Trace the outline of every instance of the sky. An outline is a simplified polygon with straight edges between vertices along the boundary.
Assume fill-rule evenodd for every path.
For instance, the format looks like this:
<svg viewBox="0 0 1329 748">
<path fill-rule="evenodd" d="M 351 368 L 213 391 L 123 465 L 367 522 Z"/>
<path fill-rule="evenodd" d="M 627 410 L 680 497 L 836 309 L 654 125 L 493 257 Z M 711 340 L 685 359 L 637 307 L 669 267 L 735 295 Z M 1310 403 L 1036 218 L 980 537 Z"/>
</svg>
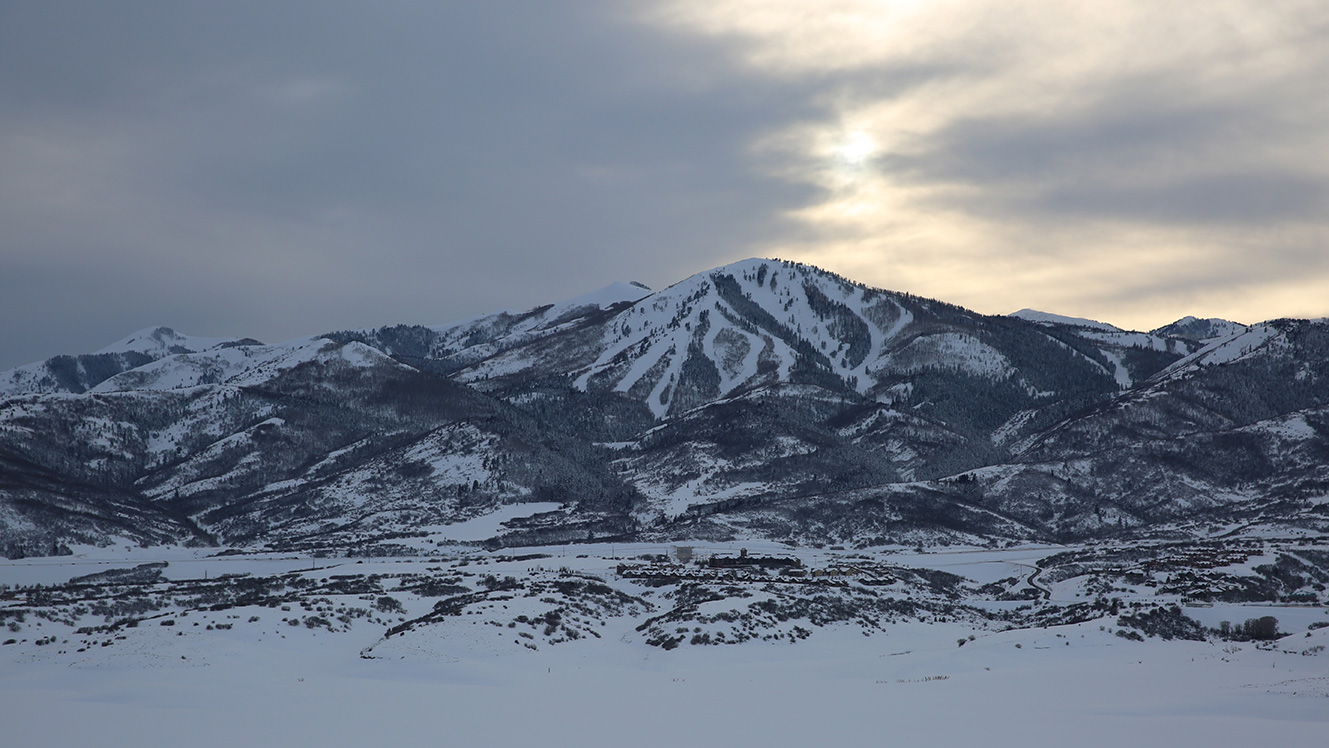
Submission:
<svg viewBox="0 0 1329 748">
<path fill-rule="evenodd" d="M 1318 1 L 1022 2 L 975 0 L 713 0 L 418 2 L 257 2 L 9 0 L 0 14 L 0 368 L 103 347 L 141 328 L 162 324 L 193 335 L 251 337 L 270 342 L 351 327 L 443 323 L 501 309 L 525 309 L 626 280 L 660 288 L 712 267 L 753 256 L 799 259 L 878 287 L 947 300 L 990 315 L 1031 308 L 1148 330 L 1187 315 L 1241 320 L 1329 316 L 1329 5 Z"/>
</svg>

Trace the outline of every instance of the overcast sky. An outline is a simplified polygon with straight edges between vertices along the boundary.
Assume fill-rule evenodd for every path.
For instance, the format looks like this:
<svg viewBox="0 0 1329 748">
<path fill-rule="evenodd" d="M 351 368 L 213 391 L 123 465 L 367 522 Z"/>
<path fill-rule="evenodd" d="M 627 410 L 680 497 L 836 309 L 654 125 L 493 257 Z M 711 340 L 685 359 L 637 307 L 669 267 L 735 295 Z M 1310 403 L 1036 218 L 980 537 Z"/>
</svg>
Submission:
<svg viewBox="0 0 1329 748">
<path fill-rule="evenodd" d="M 255 337 L 270 342 L 347 327 L 439 323 L 505 308 L 527 308 L 628 279 L 660 288 L 702 270 L 751 255 L 808 261 L 873 285 L 934 297 L 993 314 L 1029 307 L 1147 330 L 1188 314 L 1243 320 L 1329 316 L 1329 9 L 1325 2 L 1029 2 L 856 0 L 363 2 L 7 1 L 0 12 L 0 369 L 64 353 L 93 351 L 143 327 L 161 324 L 195 335 Z"/>
</svg>

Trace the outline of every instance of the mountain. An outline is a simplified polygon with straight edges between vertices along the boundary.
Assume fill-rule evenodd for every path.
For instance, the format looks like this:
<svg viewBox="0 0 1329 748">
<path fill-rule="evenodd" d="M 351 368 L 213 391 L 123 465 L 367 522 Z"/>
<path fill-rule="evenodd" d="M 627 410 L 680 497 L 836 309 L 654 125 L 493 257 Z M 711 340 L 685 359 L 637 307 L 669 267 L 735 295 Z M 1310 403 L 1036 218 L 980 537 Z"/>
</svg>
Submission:
<svg viewBox="0 0 1329 748">
<path fill-rule="evenodd" d="M 1025 441 L 1017 450 L 1018 465 L 989 469 L 984 499 L 1019 515 L 1045 516 L 1071 533 L 1093 532 L 1116 525 L 1220 533 L 1265 522 L 1309 530 L 1323 527 L 1329 512 L 1329 324 L 1301 320 L 1279 320 L 1255 325 L 1232 337 L 1221 339 L 1167 367 L 1147 382 Z M 1081 507 L 1077 514 L 1061 510 L 1069 506 Z"/>
<path fill-rule="evenodd" d="M 1060 315 L 1025 308 L 1010 314 L 1010 316 L 1032 322 L 1048 325 L 1061 325 L 1113 332 L 1121 332 L 1120 328 L 1109 324 L 1090 319 Z"/>
<path fill-rule="evenodd" d="M 864 286 L 812 266 L 754 258 L 697 274 L 658 292 L 625 282 L 564 302 L 442 325 L 343 330 L 272 346 L 248 339 L 197 339 L 156 327 L 87 357 L 62 357 L 0 375 L 0 548 L 10 555 L 44 554 L 78 543 L 188 543 L 365 554 L 463 537 L 460 523 L 486 515 L 506 519 L 487 541 L 499 545 L 562 543 L 595 538 L 679 540 L 760 537 L 799 543 L 910 544 L 1217 533 L 1243 528 L 1323 528 L 1326 518 L 1326 325 L 1286 319 L 1249 327 L 1189 319 L 1147 334 L 1029 310 L 990 317 L 942 302 Z"/>
<path fill-rule="evenodd" d="M 115 375 L 173 355 L 256 345 L 258 341 L 247 338 L 204 338 L 179 334 L 168 326 L 144 329 L 94 353 L 74 356 L 62 355 L 0 373 L 0 397 L 19 394 L 83 393 Z"/>
<path fill-rule="evenodd" d="M 450 381 L 406 366 L 363 344 L 316 340 L 277 346 L 254 346 L 172 356 L 108 379 L 82 397 L 33 395 L 7 399 L 0 408 L 0 456 L 10 458 L 6 474 L 27 486 L 4 494 L 10 509 L 26 516 L 28 533 L 17 533 L 11 521 L 0 540 L 18 548 L 55 542 L 97 542 L 108 527 L 131 526 L 114 533 L 145 543 L 166 534 L 176 541 L 279 544 L 310 539 L 341 545 L 389 537 L 420 524 L 444 524 L 511 502 L 556 500 L 575 491 L 585 516 L 601 503 L 612 504 L 624 490 L 612 476 L 597 474 L 598 463 L 579 454 L 580 444 L 558 444 L 515 410 Z M 92 509 L 39 495 L 36 480 L 46 474 L 63 476 L 65 486 L 94 486 L 161 511 L 152 535 L 130 522 L 125 509 L 95 495 Z"/>
<path fill-rule="evenodd" d="M 1249 329 L 1246 325 L 1217 318 L 1198 319 L 1190 315 L 1170 324 L 1152 331 L 1156 334 L 1169 337 L 1181 338 L 1201 343 L 1205 343 L 1234 336 Z"/>
</svg>

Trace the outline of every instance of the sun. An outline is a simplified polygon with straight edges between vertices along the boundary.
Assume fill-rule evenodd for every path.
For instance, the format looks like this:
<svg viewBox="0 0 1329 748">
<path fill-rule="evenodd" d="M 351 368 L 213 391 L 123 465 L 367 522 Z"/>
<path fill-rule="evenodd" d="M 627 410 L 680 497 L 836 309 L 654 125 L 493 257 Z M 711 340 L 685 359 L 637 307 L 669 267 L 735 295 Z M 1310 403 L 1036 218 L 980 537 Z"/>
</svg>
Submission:
<svg viewBox="0 0 1329 748">
<path fill-rule="evenodd" d="M 877 143 L 864 131 L 854 131 L 846 134 L 835 148 L 834 153 L 838 159 L 852 166 L 859 166 L 865 163 L 877 149 Z"/>
</svg>

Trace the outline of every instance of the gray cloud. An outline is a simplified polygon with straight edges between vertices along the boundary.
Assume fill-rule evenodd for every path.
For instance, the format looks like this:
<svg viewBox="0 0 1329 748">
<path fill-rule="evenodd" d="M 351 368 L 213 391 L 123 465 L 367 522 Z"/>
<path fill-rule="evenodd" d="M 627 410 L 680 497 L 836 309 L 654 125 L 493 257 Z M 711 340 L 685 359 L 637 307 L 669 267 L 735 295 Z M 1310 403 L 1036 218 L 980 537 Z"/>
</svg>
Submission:
<svg viewBox="0 0 1329 748">
<path fill-rule="evenodd" d="M 529 307 L 625 278 L 659 285 L 731 258 L 783 228 L 778 214 L 807 200 L 808 188 L 762 178 L 746 145 L 773 123 L 807 115 L 812 99 L 723 65 L 715 47 L 662 36 L 617 14 L 615 4 L 486 3 L 426 4 L 281 3 L 77 3 L 9 4 L 0 13 L 0 66 L 10 72 L 0 82 L 0 186 L 0 220 L 7 229 L 0 246 L 6 284 L 0 367 L 102 345 L 145 325 L 168 324 L 196 334 L 232 334 L 277 339 L 342 327 L 391 323 L 435 323 L 505 307 Z M 58 299 L 60 314 L 38 312 Z"/>
<path fill-rule="evenodd" d="M 396 323 L 432 324 L 503 308 L 522 308 L 578 294 L 618 279 L 658 285 L 751 253 L 800 256 L 872 283 L 938 295 L 988 311 L 1061 303 L 1077 292 L 1092 305 L 1051 310 L 1105 316 L 1148 308 L 1150 314 L 1221 313 L 1216 297 L 1248 297 L 1238 315 L 1286 313 L 1253 297 L 1297 283 L 1298 308 L 1314 314 L 1329 280 L 1322 244 L 1329 235 L 1329 110 L 1320 91 L 1329 69 L 1324 12 L 1317 5 L 1228 2 L 1187 8 L 1136 2 L 1120 13 L 1050 2 L 1015 12 L 995 1 L 962 8 L 919 6 L 897 17 L 881 3 L 835 0 L 845 13 L 810 16 L 802 2 L 486 2 L 81 2 L 0 4 L 0 359 L 0 369 L 51 355 L 92 350 L 146 325 L 167 324 L 191 333 L 280 339 L 341 328 Z M 851 168 L 827 155 L 851 132 L 874 137 L 878 151 Z M 1108 252 L 1158 260 L 1154 242 L 1176 254 L 1143 274 L 1100 262 Z"/>
<path fill-rule="evenodd" d="M 1271 93 L 1288 98 L 1292 91 L 1267 92 L 1242 102 L 1194 101 L 1188 80 L 1150 80 L 1115 86 L 1089 107 L 1067 112 L 1045 112 L 1035 116 L 961 119 L 930 135 L 912 154 L 883 157 L 881 167 L 893 177 L 922 185 L 954 185 L 964 188 L 951 194 L 943 189 L 934 205 L 1023 220 L 1085 218 L 1184 224 L 1267 225 L 1291 220 L 1320 221 L 1329 207 L 1329 175 L 1316 160 L 1280 159 L 1261 152 L 1272 143 L 1307 143 L 1322 135 L 1318 122 L 1290 122 L 1280 118 L 1291 102 L 1278 102 Z"/>
<path fill-rule="evenodd" d="M 799 0 L 738 0 L 726 4 L 670 0 L 677 26 L 730 44 L 740 65 L 787 82 L 817 80 L 833 116 L 788 127 L 772 140 L 773 174 L 821 188 L 814 201 L 796 214 L 812 230 L 813 238 L 787 242 L 782 252 L 873 282 L 940 297 L 994 313 L 1028 305 L 1135 326 L 1158 325 L 1185 314 L 1226 315 L 1251 320 L 1290 314 L 1319 316 L 1329 312 L 1329 265 L 1320 259 L 1329 236 L 1329 106 L 1320 92 L 1329 69 L 1329 9 L 1309 0 L 1216 0 L 1162 4 L 1131 0 L 1111 4 L 969 0 L 954 4 L 893 4 L 862 0 L 827 0 L 814 15 Z"/>
</svg>

